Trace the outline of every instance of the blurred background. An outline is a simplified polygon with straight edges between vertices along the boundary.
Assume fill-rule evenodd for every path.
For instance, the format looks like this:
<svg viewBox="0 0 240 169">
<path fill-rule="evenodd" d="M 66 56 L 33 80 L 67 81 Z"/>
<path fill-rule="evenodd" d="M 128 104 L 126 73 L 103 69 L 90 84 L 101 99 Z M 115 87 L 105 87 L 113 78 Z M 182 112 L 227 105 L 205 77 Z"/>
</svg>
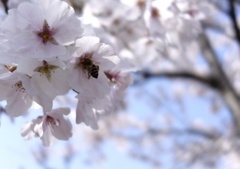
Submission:
<svg viewBox="0 0 240 169">
<path fill-rule="evenodd" d="M 101 38 L 102 42 L 109 44 L 113 47 L 118 55 L 136 71 L 131 73 L 133 83 L 126 89 L 124 99 L 110 115 L 102 117 L 99 123 L 99 129 L 95 131 L 83 124 L 74 126 L 73 137 L 68 141 L 58 141 L 51 147 L 45 148 L 38 138 L 26 141 L 20 135 L 21 128 L 24 124 L 40 114 L 40 106 L 34 105 L 28 116 L 10 119 L 4 112 L 4 102 L 2 102 L 0 136 L 0 168 L 17 169 L 78 169 L 82 168 L 95 169 L 128 169 L 132 168 L 145 169 L 206 169 L 210 168 L 217 169 L 240 169 L 240 96 L 240 31 L 239 27 L 240 21 L 240 1 L 236 0 L 100 0 L 66 0 L 74 9 L 86 28 L 85 35 L 94 34 Z M 28 0 L 2 0 L 1 11 L 2 21 L 9 10 Z M 68 96 L 58 98 L 55 105 L 69 105 L 75 107 L 76 101 L 71 99 L 74 94 L 70 92 Z"/>
</svg>

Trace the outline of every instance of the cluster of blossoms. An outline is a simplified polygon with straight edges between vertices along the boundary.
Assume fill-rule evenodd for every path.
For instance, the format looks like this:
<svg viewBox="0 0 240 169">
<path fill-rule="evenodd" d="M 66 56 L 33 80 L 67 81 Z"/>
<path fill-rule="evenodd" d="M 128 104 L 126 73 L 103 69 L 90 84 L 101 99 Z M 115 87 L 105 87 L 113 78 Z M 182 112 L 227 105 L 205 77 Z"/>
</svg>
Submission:
<svg viewBox="0 0 240 169">
<path fill-rule="evenodd" d="M 118 54 L 118 56 L 126 58 L 136 67 L 140 70 L 144 70 L 156 72 L 171 71 L 178 71 L 183 68 L 187 68 L 192 69 L 189 71 L 200 71 L 207 68 L 203 68 L 203 64 L 196 64 L 195 61 L 201 57 L 196 39 L 202 32 L 201 22 L 205 21 L 210 24 L 215 16 L 213 5 L 207 0 L 154 0 L 88 0 L 84 8 L 88 8 L 92 11 L 90 15 L 97 21 L 101 31 L 105 32 L 103 39 L 104 38 L 114 46 Z M 175 64 L 185 65 L 181 68 Z M 88 13 L 84 12 L 87 19 Z"/>
<path fill-rule="evenodd" d="M 33 120 L 25 125 L 22 130 L 22 135 L 25 139 L 29 139 L 33 137 L 40 137 L 44 145 L 51 145 L 54 139 L 67 140 L 72 136 L 72 126 L 69 119 L 65 116 L 70 113 L 70 108 L 65 107 L 53 109 L 53 102 L 56 97 L 61 95 L 65 95 L 71 90 L 75 92 L 78 100 L 76 111 L 76 123 L 78 124 L 82 122 L 94 129 L 98 128 L 97 122 L 100 116 L 105 113 L 110 112 L 115 104 L 120 99 L 130 80 L 129 74 L 121 70 L 120 59 L 109 45 L 100 42 L 98 37 L 83 34 L 85 31 L 81 22 L 74 12 L 73 8 L 65 2 L 58 0 L 34 0 L 22 3 L 15 9 L 11 9 L 6 17 L 2 22 L 0 27 L 1 31 L 0 70 L 0 96 L 1 100 L 7 100 L 6 113 L 14 118 L 25 114 L 34 102 L 40 105 L 43 110 L 43 115 Z"/>
</svg>

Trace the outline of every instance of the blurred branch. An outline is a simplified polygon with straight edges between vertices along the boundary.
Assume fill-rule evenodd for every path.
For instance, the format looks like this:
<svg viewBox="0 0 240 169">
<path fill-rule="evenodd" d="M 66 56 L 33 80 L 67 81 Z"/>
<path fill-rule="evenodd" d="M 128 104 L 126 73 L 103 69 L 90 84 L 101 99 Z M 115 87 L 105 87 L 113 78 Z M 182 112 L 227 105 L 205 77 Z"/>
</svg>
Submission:
<svg viewBox="0 0 240 169">
<path fill-rule="evenodd" d="M 205 31 L 201 37 L 200 35 L 201 48 L 202 46 L 203 53 L 211 69 L 212 74 L 203 76 L 195 72 L 185 72 L 187 71 L 181 72 L 159 72 L 155 73 L 151 72 L 140 72 L 140 73 L 144 79 L 153 78 L 180 78 L 194 80 L 197 82 L 204 84 L 219 92 L 221 94 L 227 105 L 232 114 L 232 118 L 236 127 L 235 127 L 237 135 L 240 135 L 240 99 L 237 93 L 229 79 L 225 73 L 220 63 L 212 45 Z"/>
<path fill-rule="evenodd" d="M 221 88 L 217 91 L 221 94 L 232 114 L 232 118 L 236 127 L 235 127 L 237 136 L 238 135 L 240 135 L 240 99 L 237 93 L 229 79 L 223 69 L 220 62 L 219 62 L 217 54 L 216 54 L 208 36 L 207 37 L 206 28 L 204 24 L 202 28 L 205 28 L 205 33 L 204 31 L 201 37 L 200 35 L 200 40 L 203 52 L 206 59 L 209 64 L 209 66 L 211 69 L 212 74 L 217 77 L 219 84 L 221 84 Z"/>
<path fill-rule="evenodd" d="M 221 136 L 218 132 L 214 131 L 206 131 L 202 129 L 196 128 L 178 129 L 174 128 L 168 129 L 162 129 L 148 128 L 144 134 L 143 134 L 131 136 L 132 135 L 128 135 L 121 133 L 114 133 L 115 136 L 126 138 L 133 140 L 138 140 L 146 138 L 146 134 L 150 136 L 149 137 L 159 136 L 161 135 L 176 136 L 178 137 L 185 136 L 187 135 L 192 137 L 193 136 L 203 137 L 210 140 L 214 140 L 220 138 Z"/>
<path fill-rule="evenodd" d="M 8 14 L 8 8 L 9 10 L 8 5 L 8 0 L 1 0 L 4 8 L 5 13 Z"/>
<path fill-rule="evenodd" d="M 81 14 L 83 11 L 84 5 L 84 1 L 81 1 L 77 0 L 79 1 L 73 0 L 68 0 L 69 4 L 73 7 L 75 11 L 79 12 Z"/>
<path fill-rule="evenodd" d="M 232 20 L 234 32 L 235 32 L 235 37 L 239 45 L 240 45 L 240 32 L 237 21 L 237 14 L 235 8 L 235 0 L 229 0 L 230 7 L 229 12 L 230 19 Z"/>
<path fill-rule="evenodd" d="M 190 128 L 188 129 L 183 130 L 177 129 L 164 130 L 158 129 L 149 129 L 147 132 L 155 135 L 156 134 L 174 135 L 178 135 L 180 136 L 184 135 L 188 134 L 186 135 L 190 135 L 193 136 L 191 135 L 199 136 L 209 139 L 216 139 L 220 137 L 220 133 L 219 135 L 215 130 L 214 132 L 210 132 L 198 129 L 192 128 Z"/>
<path fill-rule="evenodd" d="M 206 75 L 204 76 L 197 73 L 182 71 L 183 72 L 179 71 L 180 72 L 161 72 L 157 73 L 147 72 L 140 72 L 144 79 L 153 78 L 177 78 L 188 79 L 196 81 L 208 86 L 214 89 L 220 89 L 222 88 L 221 84 L 217 78 L 211 75 Z"/>
<path fill-rule="evenodd" d="M 6 113 L 6 109 L 4 107 L 0 106 L 0 113 Z"/>
</svg>

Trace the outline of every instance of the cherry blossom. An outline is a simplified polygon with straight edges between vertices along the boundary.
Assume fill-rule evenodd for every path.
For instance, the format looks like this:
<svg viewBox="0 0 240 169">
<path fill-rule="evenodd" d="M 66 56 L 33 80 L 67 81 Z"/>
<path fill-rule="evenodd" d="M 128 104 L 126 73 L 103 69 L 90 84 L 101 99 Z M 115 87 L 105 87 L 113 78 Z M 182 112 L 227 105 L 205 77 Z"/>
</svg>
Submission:
<svg viewBox="0 0 240 169">
<path fill-rule="evenodd" d="M 29 68 L 25 69 L 20 67 L 20 72 L 28 72 L 28 76 L 30 71 L 31 73 L 32 71 L 31 77 L 27 76 L 23 79 L 23 83 L 29 88 L 26 88 L 27 92 L 31 94 L 34 98 L 34 100 L 38 103 L 43 107 L 44 111 L 50 111 L 52 108 L 52 103 L 55 97 L 59 95 L 63 95 L 67 93 L 70 89 L 68 84 L 66 80 L 67 78 L 67 73 L 68 72 L 64 71 L 63 65 L 63 63 L 56 59 L 56 60 L 49 62 L 43 61 L 41 62 L 37 61 L 35 62 L 31 62 L 31 66 L 32 70 L 29 70 Z"/>
<path fill-rule="evenodd" d="M 119 58 L 115 54 L 111 47 L 105 44 L 101 43 L 99 38 L 95 37 L 86 37 L 76 40 L 76 45 L 77 49 L 69 63 L 69 83 L 70 87 L 79 93 L 85 95 L 85 94 L 93 98 L 100 98 L 109 93 L 110 91 L 110 86 L 107 77 L 104 72 L 114 67 L 119 62 Z"/>
<path fill-rule="evenodd" d="M 1 90 L 0 95 L 0 100 L 2 100 L 6 99 L 7 103 L 6 108 L 6 113 L 11 116 L 15 117 L 20 116 L 26 113 L 26 112 L 30 107 L 32 104 L 32 97 L 27 93 L 26 92 L 25 87 L 24 87 L 21 79 L 21 75 L 20 75 L 16 73 L 6 72 L 8 73 L 4 73 L 0 78 L 0 86 Z"/>
<path fill-rule="evenodd" d="M 79 19 L 75 16 L 74 11 L 67 3 L 62 1 L 56 0 L 48 1 L 50 0 L 44 0 L 40 1 L 33 1 L 30 3 L 25 2 L 20 4 L 17 9 L 13 9 L 13 11 L 10 11 L 10 17 L 7 17 L 3 24 L 2 29 L 6 31 L 4 32 L 12 38 L 8 40 L 10 40 L 16 51 L 23 51 L 23 55 L 39 59 L 45 59 L 65 54 L 66 50 L 65 45 L 69 45 L 73 43 L 76 38 L 80 37 L 82 32 L 81 23 Z M 15 20 L 16 21 L 21 24 L 15 24 Z M 57 11 L 54 9 L 58 9 Z"/>
<path fill-rule="evenodd" d="M 59 109 L 54 109 L 50 112 L 47 112 L 44 116 L 40 116 L 36 119 L 31 122 L 27 123 L 23 128 L 21 133 L 24 138 L 28 140 L 35 136 L 40 137 L 42 141 L 44 146 L 49 146 L 54 142 L 55 138 L 59 139 L 60 140 L 68 140 L 72 135 L 72 126 L 70 122 L 70 121 L 64 116 L 69 114 L 71 109 L 67 108 L 57 108 Z"/>
<path fill-rule="evenodd" d="M 240 130 L 239 106 L 240 78 L 239 72 L 240 68 L 239 55 L 240 34 L 238 26 L 239 2 L 235 1 L 180 0 L 38 0 L 2 0 L 0 16 L 0 100 L 5 107 L 1 107 L 1 111 L 11 118 L 17 117 L 30 118 L 29 122 L 24 125 L 21 134 L 26 141 L 36 136 L 44 146 L 50 146 L 57 140 L 69 140 L 72 135 L 72 126 L 70 121 L 79 124 L 83 124 L 94 130 L 100 129 L 90 140 L 91 144 L 102 142 L 112 134 L 131 151 L 131 155 L 154 163 L 158 168 L 160 163 L 154 159 L 161 156 L 153 154 L 163 151 L 154 148 L 165 147 L 158 141 L 169 135 L 177 135 L 174 139 L 174 145 L 177 151 L 172 151 L 178 156 L 187 153 L 176 160 L 200 164 L 195 156 L 204 155 L 203 160 L 213 168 L 216 155 L 223 152 L 225 157 L 227 152 L 233 152 L 228 148 L 237 147 L 236 143 Z M 222 116 L 222 112 L 216 113 L 223 107 L 227 106 L 232 117 L 231 121 L 227 117 L 217 130 L 213 128 L 208 131 L 205 122 L 201 124 L 191 118 L 172 118 L 172 111 L 179 109 L 189 111 L 182 106 L 186 101 L 181 99 L 187 96 L 187 100 L 194 101 L 189 98 L 188 94 L 203 96 L 211 100 L 210 111 Z M 128 112 L 120 115 L 121 108 L 133 104 L 125 104 L 124 97 L 128 87 L 136 79 L 132 90 L 140 96 L 148 95 L 146 100 L 154 112 L 151 118 L 142 115 L 142 110 L 136 111 L 140 118 L 136 119 Z M 184 134 L 184 136 L 196 133 L 187 144 L 177 137 Z M 150 83 L 142 84 L 145 80 L 152 77 L 159 79 L 156 86 Z M 125 144 L 130 137 L 134 142 L 133 150 L 130 144 Z M 172 84 L 165 81 L 168 77 L 175 79 Z M 104 117 L 113 113 L 116 119 Z M 232 155 L 237 160 L 237 148 Z M 141 71 L 132 77 L 131 72 Z M 171 104 L 172 99 L 179 107 Z M 133 94 L 131 89 L 130 94 L 130 102 Z M 145 132 L 150 137 L 143 137 Z M 71 149 L 67 157 L 72 155 Z M 211 126 L 216 125 L 210 120 Z M 134 90 L 140 86 L 140 91 Z M 197 82 L 192 85 L 191 80 Z M 162 113 L 155 113 L 159 109 Z M 127 123 L 132 126 L 126 128 Z M 149 113 L 144 107 L 143 111 Z M 63 104 L 65 108 L 60 108 Z M 36 106 L 39 110 L 35 111 Z"/>
<path fill-rule="evenodd" d="M 22 2 L 13 0 L 9 2 L 11 8 L 5 18 L 0 24 L 0 35 L 1 39 L 0 56 L 0 101 L 6 100 L 6 113 L 12 117 L 17 117 L 31 112 L 32 103 L 36 103 L 42 108 L 43 112 L 39 117 L 24 125 L 22 132 L 22 136 L 27 140 L 33 137 L 39 137 L 42 141 L 43 145 L 48 146 L 52 145 L 55 139 L 64 140 L 68 140 L 72 135 L 72 125 L 66 116 L 70 114 L 70 108 L 55 108 L 54 104 L 56 99 L 61 96 L 66 96 L 71 90 L 76 93 L 77 103 L 74 113 L 76 114 L 76 124 L 84 123 L 94 129 L 98 129 L 98 120 L 112 111 L 117 103 L 123 96 L 124 91 L 129 84 L 129 73 L 123 75 L 120 66 L 117 72 L 112 70 L 119 65 L 120 59 L 112 47 L 101 40 L 89 25 L 83 25 L 75 13 L 74 9 L 66 2 L 59 0 L 27 0 Z M 138 17 L 128 9 L 130 8 L 125 8 L 132 16 L 130 20 Z M 124 19 L 118 10 L 116 17 L 120 14 L 121 19 Z M 126 26 L 127 22 L 123 25 Z"/>
<path fill-rule="evenodd" d="M 93 98 L 89 95 L 85 95 L 81 93 L 80 93 L 75 97 L 78 98 L 78 102 L 76 112 L 76 123 L 78 124 L 82 122 L 89 126 L 93 129 L 98 129 L 98 120 L 103 117 L 111 113 L 122 100 L 124 96 L 124 92 L 129 85 L 132 81 L 131 75 L 128 73 L 131 71 L 135 71 L 132 66 L 128 64 L 125 62 L 120 62 L 117 66 L 110 70 L 104 72 L 109 81 L 109 86 L 110 84 L 111 89 L 109 93 L 103 97 L 99 98 Z"/>
</svg>

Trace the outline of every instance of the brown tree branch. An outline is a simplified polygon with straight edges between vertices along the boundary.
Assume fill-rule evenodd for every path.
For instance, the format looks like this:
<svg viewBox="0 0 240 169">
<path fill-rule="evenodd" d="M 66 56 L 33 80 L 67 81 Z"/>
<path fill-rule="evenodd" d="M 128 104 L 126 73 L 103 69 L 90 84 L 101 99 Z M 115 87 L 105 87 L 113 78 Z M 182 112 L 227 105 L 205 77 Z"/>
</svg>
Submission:
<svg viewBox="0 0 240 169">
<path fill-rule="evenodd" d="M 213 49 L 213 47 L 206 34 L 204 32 L 203 34 L 200 38 L 201 42 L 200 41 L 202 47 L 203 53 L 211 69 L 211 74 L 209 75 L 205 75 L 205 76 L 192 72 L 161 72 L 157 73 L 145 72 L 140 72 L 140 73 L 145 79 L 152 78 L 178 78 L 194 80 L 195 81 L 206 85 L 215 90 L 217 90 L 224 100 L 232 115 L 232 118 L 235 125 L 236 134 L 240 136 L 240 98 L 237 93 L 235 89 L 224 71 L 222 67 L 220 62 L 219 62 L 216 54 Z"/>
<path fill-rule="evenodd" d="M 201 83 L 208 86 L 213 89 L 218 90 L 219 90 L 223 87 L 222 86 L 219 80 L 215 77 L 211 75 L 206 75 L 204 76 L 197 73 L 190 72 L 184 71 L 180 71 L 176 72 L 161 72 L 157 73 L 147 72 L 140 72 L 144 79 L 153 78 L 175 78 L 186 79 L 193 80 L 197 82 Z"/>
<path fill-rule="evenodd" d="M 8 5 L 8 0 L 1 0 L 4 8 L 5 13 L 8 14 L 8 8 L 9 10 Z"/>
<path fill-rule="evenodd" d="M 229 10 L 229 14 L 231 21 L 232 19 L 233 28 L 235 33 L 235 37 L 239 45 L 240 45 L 240 32 L 237 21 L 237 15 L 235 7 L 235 0 L 229 0 L 230 9 Z"/>
<path fill-rule="evenodd" d="M 146 132 L 148 132 L 148 134 L 152 134 L 157 135 L 157 134 L 170 135 L 182 136 L 185 135 L 198 136 L 206 138 L 210 140 L 213 140 L 218 138 L 222 136 L 221 135 L 215 131 L 214 132 L 201 130 L 202 129 L 187 128 L 189 129 L 181 129 L 183 130 L 179 129 L 171 129 L 167 130 L 155 129 L 150 129 Z"/>
<path fill-rule="evenodd" d="M 201 42 L 202 50 L 211 70 L 212 74 L 218 78 L 221 85 L 222 86 L 220 90 L 218 90 L 220 94 L 221 94 L 227 105 L 232 115 L 232 118 L 235 125 L 236 134 L 240 136 L 240 98 L 237 93 L 230 80 L 223 69 L 220 62 L 219 63 L 218 57 L 214 50 L 214 48 L 210 41 L 208 36 L 207 35 L 205 31 L 200 38 Z"/>
<path fill-rule="evenodd" d="M 69 4 L 74 8 L 74 10 L 80 13 L 81 13 L 83 12 L 84 4 L 85 6 L 84 1 L 78 1 L 80 2 L 73 0 L 68 0 Z M 76 3 L 77 2 L 79 3 Z"/>
<path fill-rule="evenodd" d="M 118 137 L 120 137 L 127 138 L 133 140 L 138 140 L 143 139 L 148 136 L 144 135 L 146 134 L 150 136 L 148 137 L 153 137 L 161 135 L 178 136 L 176 137 L 187 136 L 195 136 L 205 138 L 211 140 L 215 140 L 223 136 L 219 133 L 215 131 L 206 131 L 201 129 L 193 128 L 179 129 L 175 128 L 167 129 L 158 129 L 150 128 L 146 130 L 146 133 L 138 135 L 133 135 L 135 136 L 129 135 L 127 135 L 123 133 L 114 133 L 112 134 Z"/>
</svg>

